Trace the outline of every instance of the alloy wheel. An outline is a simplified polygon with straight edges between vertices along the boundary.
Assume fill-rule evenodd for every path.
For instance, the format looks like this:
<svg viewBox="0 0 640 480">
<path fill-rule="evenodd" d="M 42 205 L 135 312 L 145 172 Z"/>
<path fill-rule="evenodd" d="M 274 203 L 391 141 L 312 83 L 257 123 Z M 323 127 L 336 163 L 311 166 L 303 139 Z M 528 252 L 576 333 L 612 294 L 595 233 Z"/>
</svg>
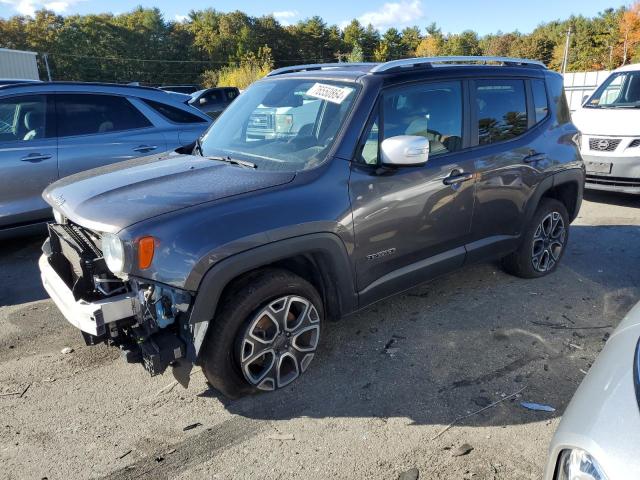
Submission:
<svg viewBox="0 0 640 480">
<path fill-rule="evenodd" d="M 296 295 L 288 295 L 277 299 L 259 310 L 248 325 L 239 342 L 238 354 L 243 375 L 250 384 L 262 390 L 274 390 L 288 385 L 304 372 L 313 358 L 318 345 L 320 333 L 320 318 L 317 310 L 310 300 Z"/>
<path fill-rule="evenodd" d="M 533 266 L 536 271 L 543 273 L 550 271 L 556 264 L 560 257 L 566 241 L 566 230 L 563 218 L 560 213 L 553 211 L 544 217 L 536 229 L 533 239 L 531 260 Z"/>
</svg>

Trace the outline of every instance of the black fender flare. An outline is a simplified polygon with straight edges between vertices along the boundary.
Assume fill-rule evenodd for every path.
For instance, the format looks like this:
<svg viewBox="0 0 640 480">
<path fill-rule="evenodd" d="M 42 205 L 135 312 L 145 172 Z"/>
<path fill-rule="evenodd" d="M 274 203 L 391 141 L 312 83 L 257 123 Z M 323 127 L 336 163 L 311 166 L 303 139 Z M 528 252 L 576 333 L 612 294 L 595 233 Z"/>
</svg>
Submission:
<svg viewBox="0 0 640 480">
<path fill-rule="evenodd" d="M 583 168 L 572 168 L 566 170 L 560 171 L 548 176 L 541 181 L 529 199 L 526 207 L 525 216 L 525 222 L 523 225 L 527 225 L 533 216 L 541 200 L 548 192 L 554 188 L 567 183 L 575 183 L 577 186 L 577 191 L 576 206 L 572 221 L 576 218 L 582 201 L 585 177 Z"/>
<path fill-rule="evenodd" d="M 328 289 L 326 296 L 332 295 L 338 302 L 338 309 L 341 317 L 358 309 L 358 298 L 354 281 L 355 277 L 350 258 L 344 243 L 338 235 L 331 233 L 316 233 L 281 240 L 235 254 L 213 265 L 205 274 L 200 283 L 190 315 L 189 322 L 192 332 L 196 357 L 206 336 L 209 324 L 215 317 L 216 309 L 222 294 L 227 285 L 240 275 L 275 262 L 299 255 L 319 255 L 321 260 L 318 264 L 324 281 Z"/>
</svg>

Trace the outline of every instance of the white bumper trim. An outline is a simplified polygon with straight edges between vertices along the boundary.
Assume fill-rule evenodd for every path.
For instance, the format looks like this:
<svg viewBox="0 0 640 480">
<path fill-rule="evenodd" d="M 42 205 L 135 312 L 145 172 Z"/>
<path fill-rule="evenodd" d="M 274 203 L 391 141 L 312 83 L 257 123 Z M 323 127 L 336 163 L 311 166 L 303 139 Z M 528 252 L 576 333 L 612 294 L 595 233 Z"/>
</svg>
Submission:
<svg viewBox="0 0 640 480">
<path fill-rule="evenodd" d="M 75 300 L 73 293 L 51 266 L 46 256 L 42 255 L 39 260 L 39 267 L 44 288 L 67 320 L 73 325 L 84 332 L 97 336 L 103 334 L 105 325 L 121 319 L 132 317 L 135 313 L 133 308 L 132 295 L 128 293 L 111 297 L 107 299 L 94 302 L 87 302 L 83 300 Z"/>
</svg>

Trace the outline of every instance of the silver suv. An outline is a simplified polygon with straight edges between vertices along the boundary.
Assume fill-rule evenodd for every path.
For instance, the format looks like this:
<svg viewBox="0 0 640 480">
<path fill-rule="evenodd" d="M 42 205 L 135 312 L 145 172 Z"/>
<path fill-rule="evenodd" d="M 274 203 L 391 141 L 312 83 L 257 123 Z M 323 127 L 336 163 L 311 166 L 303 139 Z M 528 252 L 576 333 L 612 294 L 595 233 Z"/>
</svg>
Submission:
<svg viewBox="0 0 640 480">
<path fill-rule="evenodd" d="M 211 121 L 210 117 L 184 102 L 191 97 L 178 95 L 152 88 L 125 86 L 106 84 L 68 83 L 53 82 L 7 85 L 0 88 L 0 238 L 33 229 L 51 216 L 51 209 L 42 198 L 42 190 L 55 180 L 77 172 L 149 154 L 171 150 L 193 143 L 208 127 Z"/>
</svg>

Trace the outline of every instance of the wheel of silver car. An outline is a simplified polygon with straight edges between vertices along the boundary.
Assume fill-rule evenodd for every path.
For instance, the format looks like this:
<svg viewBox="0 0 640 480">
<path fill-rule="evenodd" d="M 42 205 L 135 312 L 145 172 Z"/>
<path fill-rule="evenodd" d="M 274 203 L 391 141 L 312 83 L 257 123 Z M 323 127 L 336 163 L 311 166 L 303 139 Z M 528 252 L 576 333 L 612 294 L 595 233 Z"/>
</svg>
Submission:
<svg viewBox="0 0 640 480">
<path fill-rule="evenodd" d="M 534 269 L 539 272 L 544 273 L 549 271 L 553 268 L 560 258 L 565 245 L 566 237 L 566 229 L 562 215 L 556 211 L 552 211 L 545 216 L 537 227 L 534 234 L 531 252 L 531 261 Z"/>
<path fill-rule="evenodd" d="M 261 308 L 250 321 L 239 342 L 238 355 L 243 375 L 247 382 L 261 390 L 274 390 L 288 385 L 302 374 L 307 368 L 314 356 L 320 335 L 320 318 L 317 309 L 309 299 L 298 295 L 287 295 L 278 298 Z"/>
</svg>

